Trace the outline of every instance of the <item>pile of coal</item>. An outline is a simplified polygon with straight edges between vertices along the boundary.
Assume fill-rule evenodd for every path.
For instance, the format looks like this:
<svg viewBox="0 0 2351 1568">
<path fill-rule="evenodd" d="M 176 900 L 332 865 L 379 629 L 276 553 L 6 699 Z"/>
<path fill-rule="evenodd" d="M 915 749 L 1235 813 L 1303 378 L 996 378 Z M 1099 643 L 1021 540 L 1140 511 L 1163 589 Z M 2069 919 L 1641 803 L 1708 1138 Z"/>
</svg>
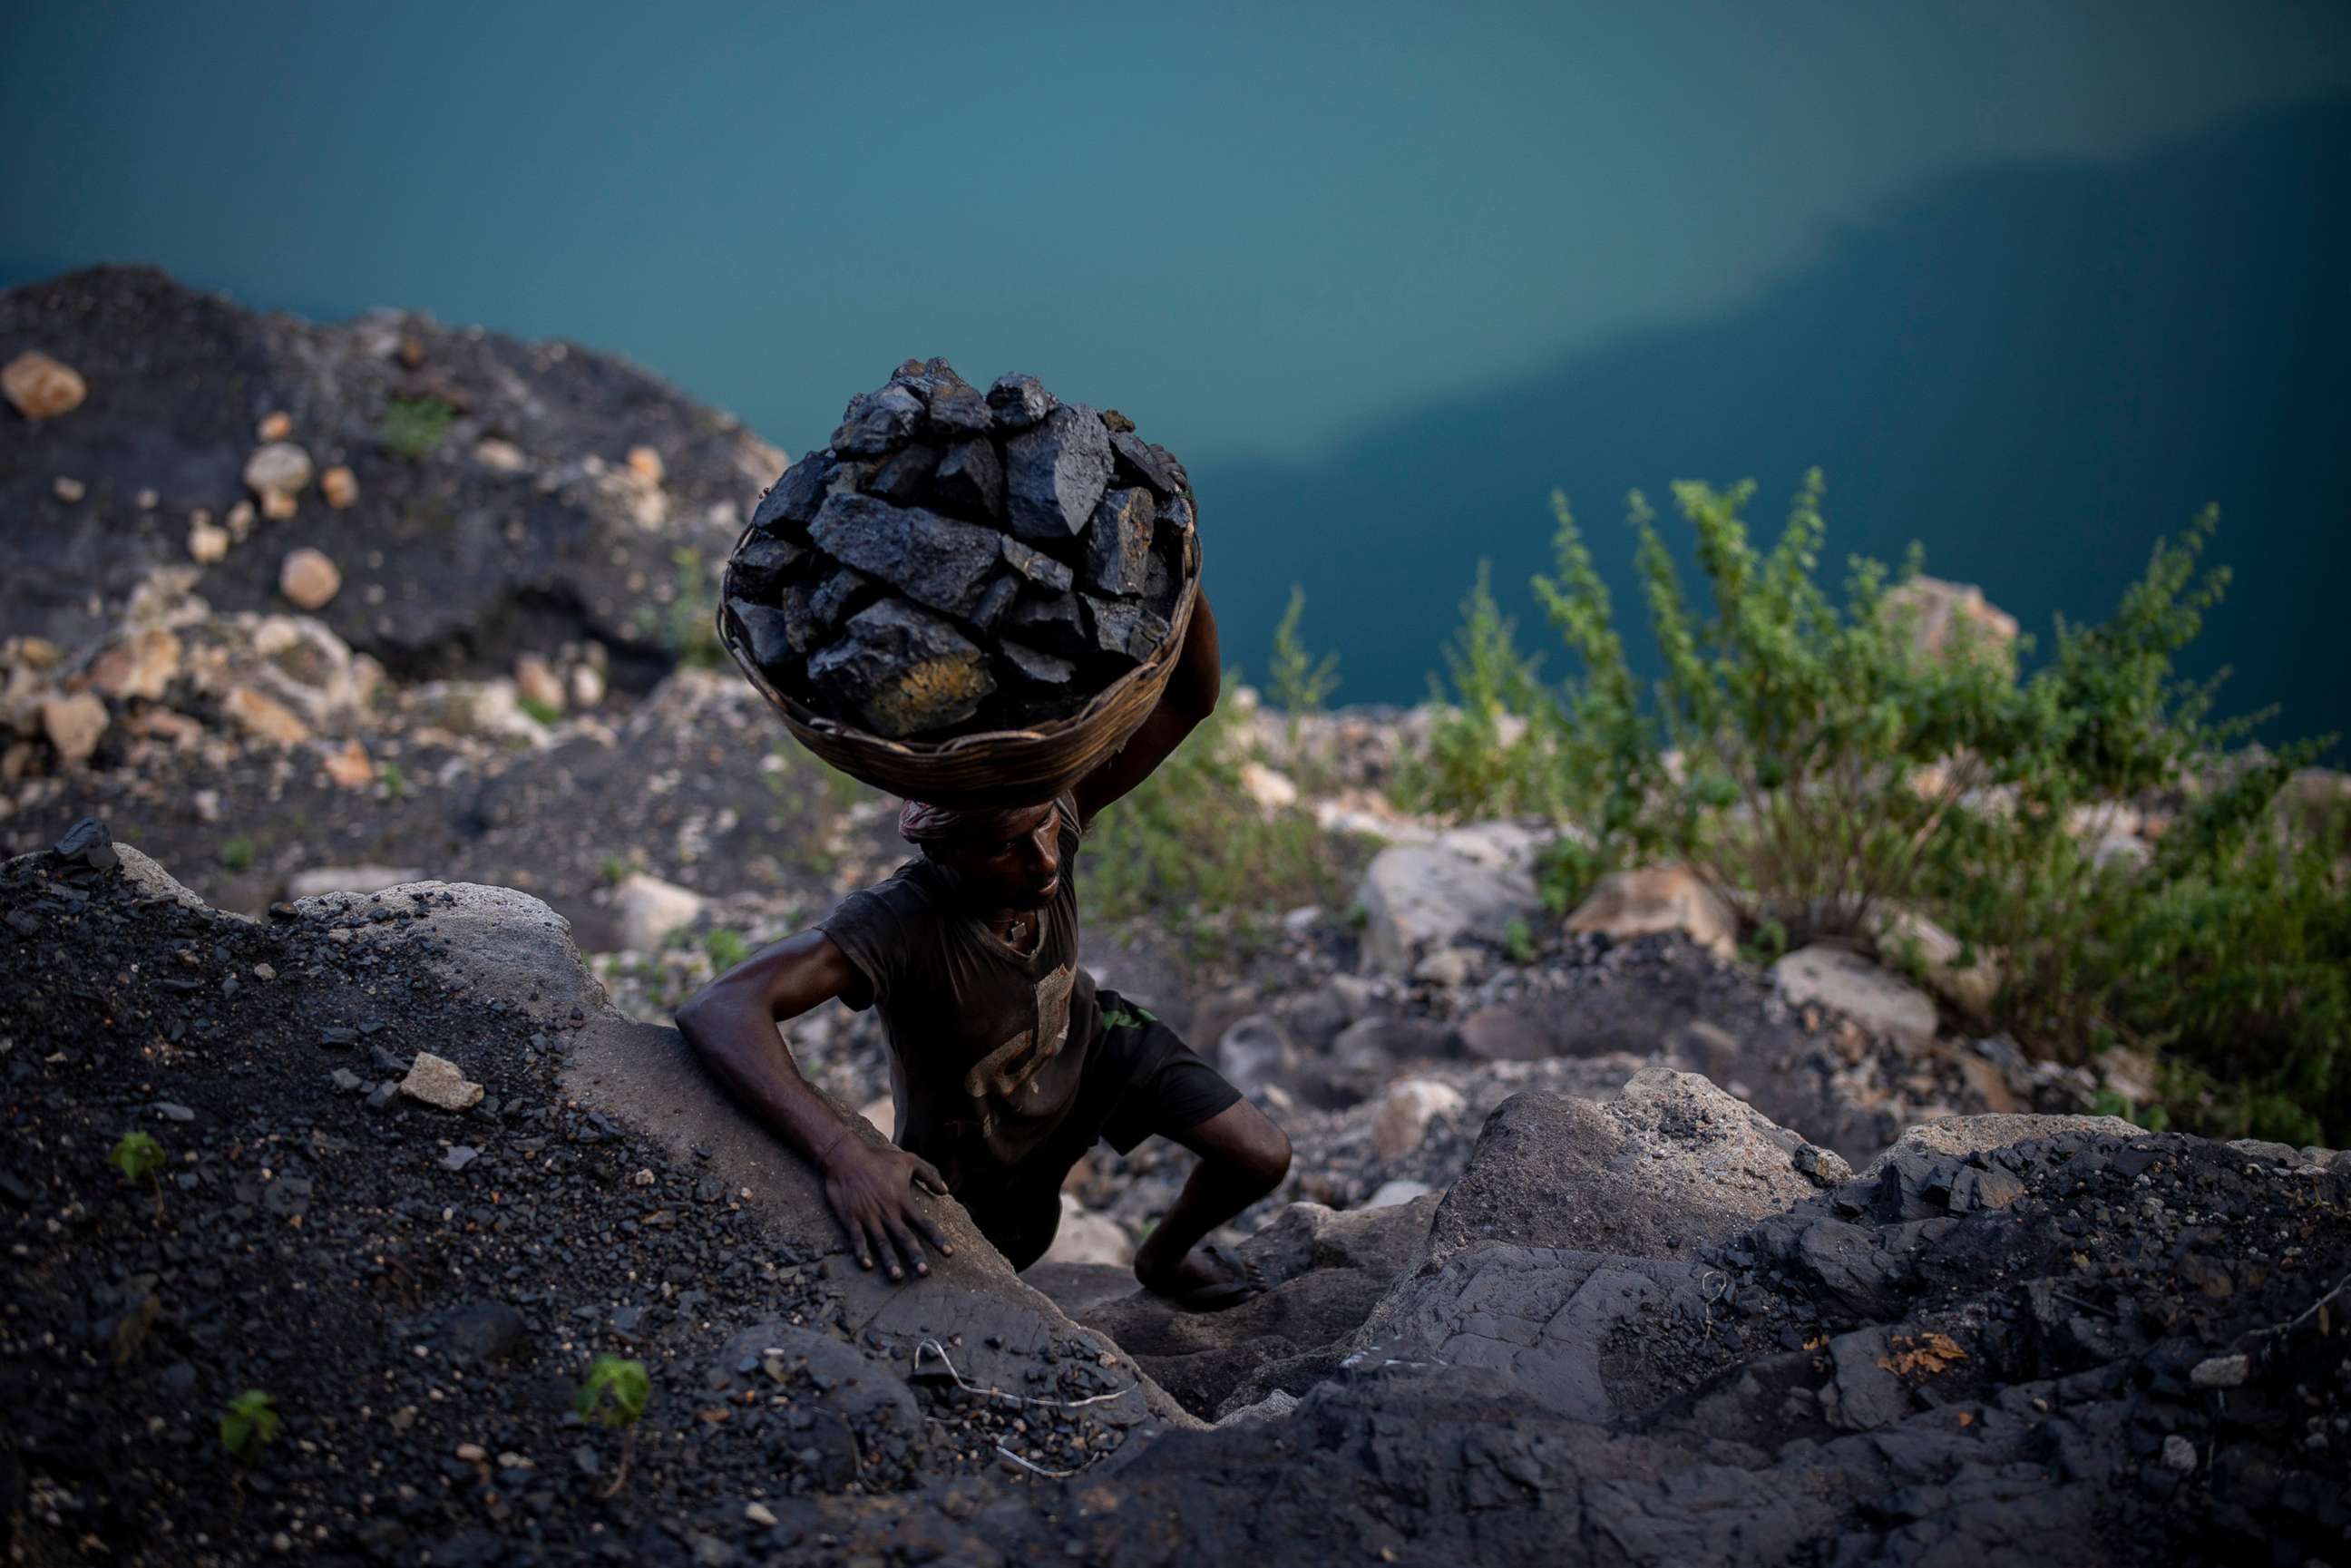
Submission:
<svg viewBox="0 0 2351 1568">
<path fill-rule="evenodd" d="M 1196 522 L 1187 476 L 1171 454 L 1139 438 L 1124 415 L 1059 401 L 1032 376 L 1005 375 L 982 393 L 940 359 L 904 363 L 883 388 L 853 397 L 829 446 L 794 462 L 763 499 L 726 571 L 726 607 L 742 647 L 778 689 L 819 713 L 883 737 L 938 738 L 981 730 L 1029 727 L 1069 716 L 1166 642 L 1184 583 L 1185 540 Z"/>
</svg>

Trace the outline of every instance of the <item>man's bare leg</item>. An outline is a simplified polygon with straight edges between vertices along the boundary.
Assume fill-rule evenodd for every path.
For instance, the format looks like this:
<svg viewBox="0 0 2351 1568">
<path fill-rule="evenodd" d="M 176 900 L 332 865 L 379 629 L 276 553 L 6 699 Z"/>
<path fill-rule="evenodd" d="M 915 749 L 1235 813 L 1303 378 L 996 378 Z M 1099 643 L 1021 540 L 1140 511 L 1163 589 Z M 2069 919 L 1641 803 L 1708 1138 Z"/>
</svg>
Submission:
<svg viewBox="0 0 2351 1568">
<path fill-rule="evenodd" d="M 1177 1199 L 1137 1250 L 1134 1269 L 1138 1281 L 1152 1291 L 1176 1296 L 1231 1281 L 1231 1271 L 1193 1250 L 1204 1238 L 1280 1184 L 1290 1162 L 1290 1145 L 1285 1134 L 1255 1106 L 1244 1099 L 1190 1128 L 1164 1134 L 1199 1156 Z"/>
</svg>

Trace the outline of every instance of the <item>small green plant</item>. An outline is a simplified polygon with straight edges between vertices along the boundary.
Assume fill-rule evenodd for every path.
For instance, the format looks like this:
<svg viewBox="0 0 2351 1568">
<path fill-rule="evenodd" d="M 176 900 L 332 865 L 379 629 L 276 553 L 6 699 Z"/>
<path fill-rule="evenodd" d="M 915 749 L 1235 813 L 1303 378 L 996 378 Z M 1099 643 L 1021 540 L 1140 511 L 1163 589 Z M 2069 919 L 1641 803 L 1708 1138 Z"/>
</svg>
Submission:
<svg viewBox="0 0 2351 1568">
<path fill-rule="evenodd" d="M 723 972 L 743 962 L 749 956 L 749 945 L 742 936 L 729 929 L 720 927 L 710 930 L 705 936 L 705 947 L 716 971 Z"/>
<path fill-rule="evenodd" d="M 1538 945 L 1531 926 L 1524 918 L 1513 916 L 1506 921 L 1502 934 L 1502 946 L 1506 957 L 1514 965 L 1523 966 L 1532 963 L 1538 955 Z"/>
<path fill-rule="evenodd" d="M 519 709 L 542 727 L 551 727 L 561 718 L 561 710 L 554 705 L 544 700 L 524 695 L 517 695 L 517 705 Z"/>
<path fill-rule="evenodd" d="M 395 800 L 404 798 L 408 791 L 408 783 L 404 771 L 396 762 L 386 761 L 380 765 L 378 777 L 384 788 L 388 799 Z"/>
<path fill-rule="evenodd" d="M 1320 711 L 1340 684 L 1337 653 L 1326 653 L 1318 660 L 1308 652 L 1299 632 L 1307 598 L 1301 586 L 1294 584 L 1288 605 L 1274 631 L 1269 671 L 1269 696 L 1287 716 L 1287 742 L 1293 767 L 1297 761 L 1301 715 Z"/>
<path fill-rule="evenodd" d="M 453 405 L 442 397 L 428 395 L 414 397 L 392 397 L 379 434 L 386 447 L 411 463 L 419 462 L 437 448 L 457 412 Z"/>
<path fill-rule="evenodd" d="M 715 624 L 716 593 L 713 576 L 699 548 L 680 546 L 672 550 L 673 579 L 671 596 L 666 605 L 648 602 L 636 607 L 637 629 L 662 646 L 683 666 L 707 669 L 719 668 L 727 661 Z"/>
<path fill-rule="evenodd" d="M 276 1412 L 274 1396 L 258 1389 L 247 1389 L 230 1401 L 219 1417 L 219 1436 L 225 1450 L 241 1462 L 251 1463 L 262 1449 L 276 1440 L 282 1429 L 282 1421 Z"/>
<path fill-rule="evenodd" d="M 582 1420 L 623 1430 L 622 1456 L 613 1479 L 602 1495 L 614 1496 L 624 1484 L 638 1424 L 647 1406 L 651 1390 L 649 1374 L 643 1362 L 604 1354 L 597 1354 L 576 1395 L 575 1408 Z"/>
<path fill-rule="evenodd" d="M 615 885 L 626 879 L 632 873 L 632 868 L 629 861 L 618 854 L 606 854 L 600 867 L 600 878 L 607 885 Z"/>
<path fill-rule="evenodd" d="M 240 835 L 226 840 L 219 848 L 219 860 L 225 868 L 234 873 L 241 873 L 250 868 L 256 860 L 256 848 L 251 837 Z"/>
<path fill-rule="evenodd" d="M 113 1146 L 109 1158 L 130 1185 L 148 1184 L 152 1186 L 158 1219 L 163 1213 L 163 1202 L 160 1176 L 167 1162 L 163 1148 L 152 1135 L 143 1131 L 126 1133 Z"/>
</svg>

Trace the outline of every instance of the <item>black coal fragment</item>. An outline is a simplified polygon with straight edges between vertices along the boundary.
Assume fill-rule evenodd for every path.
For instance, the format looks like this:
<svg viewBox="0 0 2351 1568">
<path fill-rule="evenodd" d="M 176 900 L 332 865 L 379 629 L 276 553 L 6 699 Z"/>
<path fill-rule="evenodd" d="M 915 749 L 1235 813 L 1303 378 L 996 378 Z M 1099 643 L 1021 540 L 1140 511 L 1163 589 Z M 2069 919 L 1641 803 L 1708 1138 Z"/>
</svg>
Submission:
<svg viewBox="0 0 2351 1568">
<path fill-rule="evenodd" d="M 820 652 L 809 662 L 809 681 L 834 713 L 851 715 L 876 735 L 897 739 L 951 726 L 971 716 L 996 687 L 985 653 L 945 620 L 903 600 L 891 599 L 875 603 L 851 619 L 841 639 Z"/>
<path fill-rule="evenodd" d="M 1109 595 L 1131 596 L 1144 591 L 1155 527 L 1155 506 L 1149 489 L 1136 487 L 1107 491 L 1095 510 L 1087 534 L 1086 577 L 1091 586 Z"/>
<path fill-rule="evenodd" d="M 1011 533 L 1027 539 L 1056 539 L 1076 536 L 1084 528 L 1108 484 L 1113 464 L 1108 434 L 1092 411 L 1081 404 L 1062 404 L 1036 425 L 1006 442 L 1005 455 L 1008 520 Z"/>
<path fill-rule="evenodd" d="M 1008 431 L 1027 429 L 1045 419 L 1058 405 L 1058 402 L 1035 376 L 1008 372 L 991 385 L 985 398 L 992 412 L 995 428 Z"/>
<path fill-rule="evenodd" d="M 935 387 L 929 398 L 927 428 L 937 440 L 951 441 L 989 434 L 994 427 L 994 416 L 984 393 L 959 380 L 951 384 Z"/>
<path fill-rule="evenodd" d="M 882 464 L 872 476 L 868 489 L 899 505 L 909 505 L 920 499 L 942 456 L 938 447 L 920 443 L 907 444 Z"/>
<path fill-rule="evenodd" d="M 1003 517 L 1005 499 L 1003 469 L 993 443 L 984 437 L 965 441 L 948 449 L 932 477 L 931 496 L 941 506 L 967 516 L 996 520 Z"/>
<path fill-rule="evenodd" d="M 1006 536 L 1001 542 L 1003 559 L 1023 578 L 1050 593 L 1060 593 L 1073 587 L 1074 575 L 1071 568 L 1039 550 Z"/>
<path fill-rule="evenodd" d="M 837 568 L 819 583 L 807 600 L 809 614 L 819 628 L 829 630 L 841 622 L 872 589 L 872 580 L 846 566 Z"/>
<path fill-rule="evenodd" d="M 908 386 L 893 382 L 873 392 L 861 393 L 850 402 L 841 424 L 834 433 L 831 445 L 841 455 L 872 457 L 883 455 L 912 437 L 926 413 L 922 401 Z"/>
<path fill-rule="evenodd" d="M 1119 479 L 1131 484 L 1144 484 L 1162 496 L 1175 496 L 1184 488 L 1180 469 L 1164 450 L 1145 443 L 1130 430 L 1112 433 L 1111 441 Z"/>
<path fill-rule="evenodd" d="M 800 533 L 814 517 L 839 465 L 835 454 L 829 448 L 805 454 L 787 469 L 755 508 L 752 526 L 764 532 Z"/>
<path fill-rule="evenodd" d="M 982 631 L 990 630 L 1019 598 L 1023 580 L 1017 573 L 1008 572 L 998 577 L 989 587 L 971 616 L 972 622 Z"/>
<path fill-rule="evenodd" d="M 754 532 L 731 558 L 729 583 L 735 593 L 759 602 L 772 602 L 787 571 L 805 558 L 807 551 L 802 546 L 778 537 Z"/>
<path fill-rule="evenodd" d="M 1057 657 L 1014 642 L 1006 641 L 999 643 L 999 653 L 1021 679 L 1032 685 L 1065 688 L 1075 674 L 1075 665 L 1071 661 Z"/>
<path fill-rule="evenodd" d="M 1102 653 L 1138 664 L 1147 659 L 1166 640 L 1170 630 L 1168 622 L 1137 601 L 1102 598 L 1089 594 L 1081 595 L 1090 617 L 1094 648 Z"/>
<path fill-rule="evenodd" d="M 745 646 L 754 662 L 764 669 L 787 669 L 792 666 L 805 645 L 807 629 L 805 622 L 796 623 L 792 616 L 781 608 L 738 599 L 729 600 L 727 607 L 741 632 Z"/>
<path fill-rule="evenodd" d="M 895 507 L 875 497 L 841 494 L 830 497 L 810 529 L 812 539 L 830 554 L 936 611 L 968 616 L 982 598 L 999 556 L 1001 536 L 994 530 L 922 509 Z"/>
<path fill-rule="evenodd" d="M 1085 618 L 1084 607 L 1074 592 L 1047 596 L 1023 597 L 1001 620 L 1001 632 L 1034 647 L 1062 658 L 1081 658 L 1097 649 Z"/>
</svg>

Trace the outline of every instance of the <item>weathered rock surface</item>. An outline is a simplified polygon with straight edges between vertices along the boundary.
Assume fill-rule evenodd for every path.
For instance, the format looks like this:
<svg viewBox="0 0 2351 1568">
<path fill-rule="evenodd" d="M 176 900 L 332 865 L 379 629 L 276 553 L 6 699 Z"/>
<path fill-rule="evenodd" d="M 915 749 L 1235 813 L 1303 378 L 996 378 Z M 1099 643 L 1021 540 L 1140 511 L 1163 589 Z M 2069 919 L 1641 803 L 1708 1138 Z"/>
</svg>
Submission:
<svg viewBox="0 0 2351 1568">
<path fill-rule="evenodd" d="M 1498 852 L 1487 852 L 1488 838 L 1462 830 L 1430 844 L 1396 845 L 1382 852 L 1367 870 L 1357 895 L 1368 916 L 1363 942 L 1366 966 L 1391 974 L 1407 974 L 1424 951 L 1468 936 L 1500 944 L 1511 922 L 1531 920 L 1541 909 L 1529 866 Z"/>
<path fill-rule="evenodd" d="M 996 685 L 984 652 L 946 622 L 892 599 L 876 604 L 851 618 L 841 639 L 810 657 L 809 674 L 812 686 L 838 711 L 853 714 L 878 736 L 901 737 L 943 728 L 972 716 Z"/>
<path fill-rule="evenodd" d="M 1685 933 L 1702 946 L 1726 959 L 1736 956 L 1738 927 L 1736 916 L 1726 903 L 1695 873 L 1683 867 L 1660 867 L 1613 873 L 1603 878 L 1586 900 L 1567 919 L 1569 931 L 1599 933 L 1620 940 L 1677 929 Z"/>
<path fill-rule="evenodd" d="M 1869 1031 L 1921 1050 L 1934 1040 L 1938 1020 L 1934 1002 L 1923 991 L 1845 948 L 1813 946 L 1791 953 L 1773 965 L 1771 974 L 1782 993 L 1794 1005 L 1815 1004 L 1839 1012 Z"/>
</svg>

